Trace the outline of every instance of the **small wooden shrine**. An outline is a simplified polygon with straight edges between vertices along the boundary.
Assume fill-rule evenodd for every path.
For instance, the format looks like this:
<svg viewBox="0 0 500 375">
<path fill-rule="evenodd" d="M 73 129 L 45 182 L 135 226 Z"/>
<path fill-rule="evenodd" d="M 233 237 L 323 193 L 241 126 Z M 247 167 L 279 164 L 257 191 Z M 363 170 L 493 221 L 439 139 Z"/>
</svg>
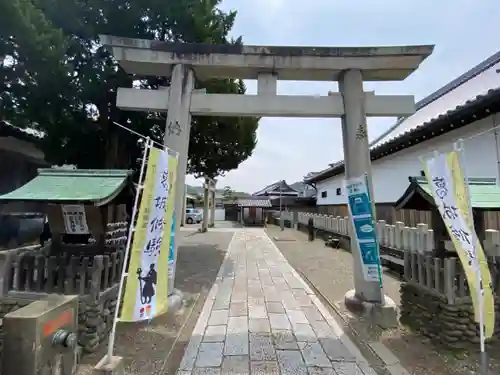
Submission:
<svg viewBox="0 0 500 375">
<path fill-rule="evenodd" d="M 51 253 L 57 253 L 64 247 L 88 247 L 88 251 L 98 248 L 123 246 L 126 240 L 127 232 L 127 212 L 126 208 L 134 193 L 131 178 L 132 172 L 127 170 L 87 170 L 51 168 L 49 169 L 39 169 L 37 177 L 13 192 L 0 196 L 0 202 L 4 203 L 15 202 L 32 202 L 45 203 L 45 210 L 52 238 L 51 245 Z"/>
<path fill-rule="evenodd" d="M 116 307 L 119 284 L 125 259 L 128 226 L 127 219 L 127 206 L 133 201 L 134 187 L 132 180 L 132 171 L 124 170 L 87 170 L 53 168 L 49 169 L 39 169 L 36 177 L 26 184 L 13 192 L 0 196 L 0 203 L 21 202 L 34 202 L 43 203 L 50 231 L 51 237 L 44 245 L 8 250 L 0 254 L 0 277 L 4 282 L 0 286 L 0 298 L 20 298 L 24 301 L 35 300 L 50 293 L 75 295 L 79 295 L 79 323 L 78 342 L 85 352 L 95 351 L 100 343 L 104 342 L 111 328 Z"/>
</svg>

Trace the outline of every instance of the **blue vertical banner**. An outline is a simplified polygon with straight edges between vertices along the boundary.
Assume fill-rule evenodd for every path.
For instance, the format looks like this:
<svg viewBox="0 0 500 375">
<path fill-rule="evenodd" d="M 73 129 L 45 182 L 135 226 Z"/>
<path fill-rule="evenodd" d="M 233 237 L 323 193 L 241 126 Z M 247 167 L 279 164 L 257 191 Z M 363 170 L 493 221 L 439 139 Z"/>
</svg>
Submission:
<svg viewBox="0 0 500 375">
<path fill-rule="evenodd" d="M 168 262 L 168 276 L 169 278 L 173 277 L 174 272 L 175 254 L 175 242 L 174 244 L 175 238 L 175 228 L 176 218 L 175 211 L 174 211 L 172 219 L 172 223 L 170 237 L 169 253 Z"/>
<path fill-rule="evenodd" d="M 370 194 L 367 181 L 367 175 L 361 177 L 349 179 L 345 181 L 345 189 L 347 193 L 348 200 L 348 204 L 354 229 L 355 238 L 360 250 L 364 280 L 368 281 L 378 281 L 382 289 L 382 276 L 379 252 L 379 243 L 377 239 L 374 216 L 373 214 Z"/>
</svg>

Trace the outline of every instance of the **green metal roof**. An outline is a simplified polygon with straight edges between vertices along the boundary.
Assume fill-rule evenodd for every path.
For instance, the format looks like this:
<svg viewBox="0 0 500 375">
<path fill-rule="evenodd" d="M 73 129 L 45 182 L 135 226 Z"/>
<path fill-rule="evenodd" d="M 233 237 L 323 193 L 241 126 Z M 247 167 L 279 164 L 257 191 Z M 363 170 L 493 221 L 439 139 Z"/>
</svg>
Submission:
<svg viewBox="0 0 500 375">
<path fill-rule="evenodd" d="M 106 204 L 118 194 L 126 185 L 128 177 L 132 174 L 132 171 L 124 170 L 78 170 L 50 168 L 51 169 L 38 169 L 38 176 L 26 184 L 14 191 L 0 196 L 0 201 L 30 201 L 63 202 L 77 202 L 90 201 L 98 205 Z"/>
<path fill-rule="evenodd" d="M 500 188 L 497 184 L 495 178 L 469 178 L 469 188 L 472 208 L 485 210 L 500 209 Z M 410 185 L 403 195 L 396 204 L 396 209 L 409 208 L 413 208 L 410 200 L 414 200 L 416 195 L 434 205 L 434 201 L 431 194 L 427 181 L 425 177 L 410 177 Z"/>
</svg>

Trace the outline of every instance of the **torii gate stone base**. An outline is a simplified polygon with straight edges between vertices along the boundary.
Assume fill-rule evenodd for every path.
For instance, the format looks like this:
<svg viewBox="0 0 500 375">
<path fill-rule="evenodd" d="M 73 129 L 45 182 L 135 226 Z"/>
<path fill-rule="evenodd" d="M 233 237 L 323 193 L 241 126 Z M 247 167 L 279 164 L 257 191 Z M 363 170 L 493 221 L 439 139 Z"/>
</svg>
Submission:
<svg viewBox="0 0 500 375">
<path fill-rule="evenodd" d="M 422 61 L 432 53 L 434 46 L 358 47 L 291 47 L 185 44 L 175 44 L 149 40 L 131 39 L 109 36 L 100 36 L 102 44 L 111 50 L 123 69 L 132 74 L 171 77 L 170 86 L 167 90 L 147 90 L 119 88 L 117 98 L 117 106 L 125 110 L 168 112 L 164 140 L 166 146 L 180 152 L 176 192 L 184 191 L 191 119 L 191 115 L 223 116 L 290 117 L 341 117 L 346 178 L 360 177 L 367 172 L 372 195 L 371 168 L 366 121 L 367 116 L 397 117 L 410 115 L 415 111 L 414 96 L 379 96 L 369 92 L 364 92 L 363 81 L 390 81 L 403 80 L 417 68 Z M 351 247 L 354 261 L 355 289 L 346 294 L 345 302 L 348 307 L 374 319 L 376 323 L 387 328 L 397 324 L 395 303 L 385 296 L 378 282 L 367 281 L 363 278 L 360 251 L 356 242 L 351 235 Z M 210 94 L 193 89 L 195 75 L 200 80 L 219 78 L 258 79 L 258 95 Z M 277 79 L 286 80 L 325 81 L 339 81 L 340 92 L 319 97 L 277 95 Z M 176 200 L 176 213 L 182 211 L 184 198 L 180 193 Z M 177 221 L 176 237 L 179 233 L 180 221 Z M 173 285 L 173 275 L 168 285 Z"/>
</svg>

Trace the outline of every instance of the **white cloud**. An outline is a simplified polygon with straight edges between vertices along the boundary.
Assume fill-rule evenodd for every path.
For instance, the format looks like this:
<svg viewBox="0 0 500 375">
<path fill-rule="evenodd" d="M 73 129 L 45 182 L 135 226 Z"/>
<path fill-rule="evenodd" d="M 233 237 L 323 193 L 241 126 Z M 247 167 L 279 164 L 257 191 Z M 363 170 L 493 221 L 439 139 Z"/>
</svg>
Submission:
<svg viewBox="0 0 500 375">
<path fill-rule="evenodd" d="M 412 44 L 436 44 L 435 52 L 421 66 L 416 72 L 403 82 L 377 83 L 366 83 L 365 88 L 381 94 L 413 94 L 419 99 L 437 89 L 495 52 L 498 47 L 496 39 L 490 36 L 498 34 L 498 15 L 500 11 L 500 3 L 496 0 L 483 0 L 480 5 L 472 0 L 443 0 L 439 1 L 387 0 L 380 2 L 365 0 L 317 0 L 307 3 L 297 0 L 225 0 L 221 6 L 225 9 L 236 9 L 238 14 L 233 32 L 234 36 L 243 35 L 245 44 L 282 45 L 311 45 L 342 46 Z M 291 182 L 299 180 L 308 172 L 324 169 L 328 164 L 343 158 L 341 133 L 339 120 L 266 118 L 261 120 L 258 133 L 259 141 L 252 157 L 220 179 L 219 186 L 229 185 L 234 189 L 253 192 L 278 179 L 285 179 Z M 337 89 L 337 83 L 279 82 L 279 93 L 292 95 L 296 94 L 325 95 L 328 91 Z M 393 124 L 393 119 L 368 119 L 369 132 L 372 139 Z M 248 82 L 249 92 L 255 92 L 255 83 Z M 188 183 L 195 183 L 194 178 L 188 177 Z"/>
</svg>

